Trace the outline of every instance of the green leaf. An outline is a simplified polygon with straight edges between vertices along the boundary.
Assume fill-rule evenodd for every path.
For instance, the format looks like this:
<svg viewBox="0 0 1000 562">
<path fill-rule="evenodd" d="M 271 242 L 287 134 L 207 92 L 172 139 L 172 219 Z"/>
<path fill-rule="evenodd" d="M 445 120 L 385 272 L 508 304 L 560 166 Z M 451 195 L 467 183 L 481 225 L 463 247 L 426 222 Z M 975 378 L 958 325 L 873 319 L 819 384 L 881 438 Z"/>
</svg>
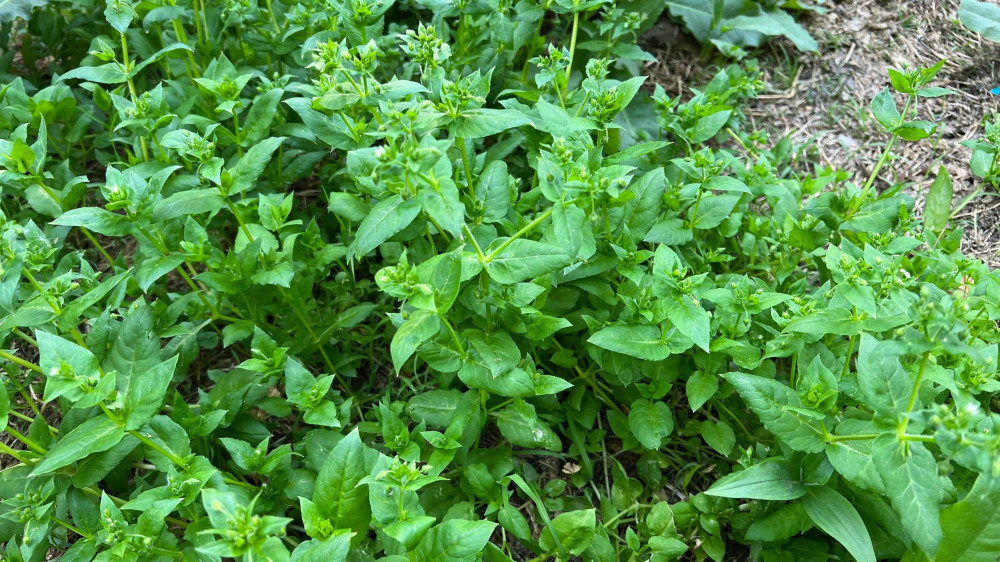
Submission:
<svg viewBox="0 0 1000 562">
<path fill-rule="evenodd" d="M 360 481 L 368 475 L 368 471 L 374 463 L 369 454 L 369 449 L 361 442 L 357 428 L 342 439 L 329 453 L 317 476 L 312 500 L 319 507 L 321 514 L 329 520 L 334 529 L 349 528 L 359 534 L 367 530 L 371 520 L 371 514 L 368 497 L 368 487 L 360 485 Z"/>
<path fill-rule="evenodd" d="M 637 325 L 613 325 L 602 329 L 591 336 L 587 341 L 592 344 L 607 350 L 650 361 L 662 361 L 671 355 L 670 347 L 660 341 L 661 334 L 659 329 L 653 326 Z"/>
<path fill-rule="evenodd" d="M 877 562 L 871 538 L 859 513 L 849 501 L 833 489 L 823 486 L 810 486 L 802 502 L 808 516 L 819 528 L 842 544 L 858 562 Z"/>
<path fill-rule="evenodd" d="M 629 427 L 633 434 L 646 449 L 657 450 L 662 446 L 663 439 L 672 433 L 674 426 L 674 420 L 670 408 L 663 401 L 638 398 L 631 404 L 628 417 Z"/>
<path fill-rule="evenodd" d="M 543 528 L 539 540 L 539 545 L 547 552 L 556 552 L 558 547 L 552 536 L 553 529 L 558 536 L 563 549 L 568 553 L 575 556 L 580 556 L 589 547 L 595 536 L 596 520 L 596 509 L 582 509 L 563 513 L 552 519 L 552 524 Z"/>
<path fill-rule="evenodd" d="M 420 212 L 420 203 L 415 199 L 404 199 L 398 194 L 379 202 L 361 223 L 358 228 L 357 234 L 349 249 L 349 258 L 360 257 L 364 256 L 376 248 L 391 237 L 410 225 Z"/>
<path fill-rule="evenodd" d="M 284 141 L 286 137 L 270 137 L 252 146 L 239 161 L 233 170 L 232 183 L 227 192 L 230 196 L 244 192 L 254 187 L 267 165 L 271 162 L 273 154 Z"/>
<path fill-rule="evenodd" d="M 1000 552 L 1000 489 L 996 485 L 996 480 L 984 473 L 978 477 L 972 488 L 964 498 L 943 510 L 940 517 L 943 535 L 935 562 L 995 562 Z"/>
<path fill-rule="evenodd" d="M 418 198 L 424 211 L 437 223 L 435 226 L 456 237 L 460 234 L 463 219 L 466 214 L 466 209 L 461 201 L 457 187 L 449 178 L 438 185 L 436 189 L 424 189 L 420 190 Z"/>
<path fill-rule="evenodd" d="M 895 424 L 899 415 L 906 410 L 913 386 L 913 382 L 909 373 L 904 369 L 892 347 L 892 342 L 881 342 L 865 332 L 861 338 L 858 356 L 858 383 L 862 392 L 867 400 L 867 404 L 875 410 L 878 419 L 889 425 Z"/>
<path fill-rule="evenodd" d="M 194 189 L 177 193 L 158 202 L 153 208 L 153 219 L 158 222 L 165 222 L 179 217 L 221 210 L 226 204 L 217 189 Z"/>
<path fill-rule="evenodd" d="M 90 307 L 96 304 L 115 288 L 131 274 L 131 268 L 103 281 L 97 286 L 74 300 L 63 308 L 63 312 L 59 316 L 57 323 L 60 330 L 64 331 L 68 331 L 77 326 L 80 316 Z"/>
<path fill-rule="evenodd" d="M 530 123 L 529 119 L 522 113 L 516 110 L 479 108 L 462 111 L 449 126 L 451 132 L 457 137 L 472 139 L 494 136 L 506 130 Z"/>
<path fill-rule="evenodd" d="M 693 226 L 698 229 L 713 229 L 717 227 L 724 221 L 729 218 L 733 210 L 742 196 L 729 194 L 730 195 L 707 195 L 703 197 L 697 208 L 697 215 L 694 219 Z"/>
<path fill-rule="evenodd" d="M 110 62 L 103 65 L 92 67 L 77 67 L 59 76 L 58 81 L 77 79 L 102 84 L 117 84 L 126 82 L 128 78 L 121 66 L 115 62 Z"/>
<path fill-rule="evenodd" d="M 732 114 L 732 110 L 721 110 L 699 118 L 690 134 L 690 141 L 693 143 L 703 143 L 713 138 L 726 124 Z"/>
<path fill-rule="evenodd" d="M 160 410 L 167 392 L 171 385 L 178 358 L 174 356 L 150 369 L 145 369 L 133 372 L 124 396 L 125 426 L 125 430 L 135 430 L 140 428 L 150 421 Z"/>
<path fill-rule="evenodd" d="M 496 222 L 505 217 L 510 209 L 511 201 L 510 176 L 505 162 L 500 160 L 489 162 L 478 178 L 475 185 L 475 193 L 478 200 L 482 203 L 483 211 L 483 221 L 489 223 Z"/>
<path fill-rule="evenodd" d="M 715 482 L 705 493 L 712 496 L 742 499 L 773 500 L 791 500 L 799 498 L 806 494 L 807 488 L 796 475 L 791 464 L 781 460 L 773 460 L 754 465 L 744 470 L 724 476 Z"/>
<path fill-rule="evenodd" d="M 741 30 L 751 30 L 769 36 L 785 36 L 795 45 L 798 50 L 805 52 L 818 52 L 818 45 L 815 39 L 788 13 L 782 10 L 773 10 L 771 11 L 763 11 L 756 15 L 745 15 L 725 20 L 723 24 L 725 28 Z"/>
<path fill-rule="evenodd" d="M 104 11 L 104 15 L 108 23 L 120 34 L 125 34 L 129 26 L 135 18 L 137 14 L 132 4 L 131 0 L 122 0 L 118 1 L 108 2 L 107 6 Z"/>
<path fill-rule="evenodd" d="M 941 165 L 934 181 L 930 186 L 927 193 L 923 214 L 925 227 L 938 237 L 947 226 L 950 218 L 953 195 L 953 187 L 951 179 L 945 167 Z"/>
<path fill-rule="evenodd" d="M 284 91 L 278 87 L 264 92 L 253 104 L 247 114 L 241 134 L 241 145 L 245 147 L 254 145 L 264 139 L 277 112 L 277 108 Z"/>
<path fill-rule="evenodd" d="M 83 379 L 90 378 L 95 380 L 101 376 L 99 364 L 94 354 L 87 349 L 63 338 L 43 331 L 36 331 L 36 338 L 40 355 L 39 364 L 44 374 L 48 377 L 44 390 L 43 400 L 47 402 L 79 387 Z"/>
<path fill-rule="evenodd" d="M 686 27 L 699 42 L 705 42 L 713 25 L 714 15 L 711 3 L 700 0 L 667 0 L 666 5 L 669 9 L 671 15 L 682 19 Z"/>
<path fill-rule="evenodd" d="M 827 445 L 826 452 L 829 460 L 837 472 L 853 484 L 883 495 L 886 493 L 884 483 L 873 462 L 871 454 L 872 444 L 872 439 L 848 439 L 833 442 Z M 835 434 L 839 436 L 860 435 L 870 434 L 875 429 L 873 423 L 868 421 L 846 419 L 837 426 Z"/>
<path fill-rule="evenodd" d="M 522 239 L 515 239 L 498 254 L 483 265 L 491 278 L 500 283 L 507 284 L 519 283 L 551 273 L 569 264 L 569 257 L 564 249 L 557 246 L 541 242 Z M 497 246 L 503 242 L 497 241 L 490 247 Z"/>
<path fill-rule="evenodd" d="M 406 410 L 410 417 L 419 422 L 423 422 L 432 427 L 446 428 L 454 417 L 458 415 L 458 409 L 464 396 L 459 390 L 450 390 L 434 389 L 423 392 L 412 397 L 407 403 Z"/>
<path fill-rule="evenodd" d="M 687 336 L 699 347 L 706 351 L 710 351 L 710 319 L 706 310 L 700 305 L 700 301 L 686 295 L 678 295 L 667 307 L 667 317 L 680 332 Z"/>
<path fill-rule="evenodd" d="M 802 502 L 790 502 L 783 505 L 773 512 L 763 517 L 756 518 L 747 529 L 746 540 L 773 542 L 785 541 L 809 529 L 814 526 L 805 512 Z"/>
<path fill-rule="evenodd" d="M 731 453 L 736 441 L 735 435 L 730 425 L 722 421 L 717 422 L 713 422 L 709 420 L 703 420 L 700 425 L 700 431 L 702 436 L 706 443 L 722 455 L 727 456 Z"/>
<path fill-rule="evenodd" d="M 933 454 L 920 442 L 898 442 L 894 433 L 890 432 L 876 438 L 873 444 L 872 457 L 875 465 L 881 475 L 892 504 L 909 536 L 931 559 L 936 555 L 942 536 L 939 507 L 943 494 L 936 461 Z"/>
<path fill-rule="evenodd" d="M 888 130 L 892 130 L 899 124 L 901 117 L 889 88 L 883 88 L 872 100 L 870 104 L 873 114 L 879 122 Z"/>
<path fill-rule="evenodd" d="M 131 224 L 125 216 L 98 207 L 84 207 L 69 210 L 50 223 L 56 225 L 82 227 L 106 236 L 118 237 L 127 234 L 131 231 Z"/>
<path fill-rule="evenodd" d="M 49 473 L 79 461 L 92 454 L 110 449 L 118 444 L 123 438 L 125 434 L 124 428 L 104 415 L 99 415 L 84 422 L 65 435 L 61 434 L 60 438 L 33 470 L 32 475 L 36 476 Z"/>
<path fill-rule="evenodd" d="M 810 422 L 805 420 L 791 408 L 801 409 L 802 405 L 797 393 L 787 386 L 777 381 L 759 376 L 735 372 L 730 372 L 722 376 L 733 385 L 750 408 L 758 415 L 765 428 L 783 441 L 794 450 L 806 452 L 820 452 L 826 447 L 822 431 Z"/>
<path fill-rule="evenodd" d="M 489 521 L 468 521 L 457 519 L 450 519 L 430 529 L 417 546 L 414 555 L 417 560 L 445 560 L 459 562 L 471 562 L 477 559 L 477 555 L 484 549 L 497 524 Z"/>
<path fill-rule="evenodd" d="M 936 125 L 928 121 L 908 121 L 892 130 L 904 140 L 909 141 L 916 141 L 924 139 L 933 134 L 936 129 Z"/>
<path fill-rule="evenodd" d="M 315 561 L 332 562 L 345 562 L 350 552 L 350 537 L 344 533 L 323 541 L 317 540 L 311 540 L 300 543 L 291 553 L 290 562 L 311 562 Z"/>
<path fill-rule="evenodd" d="M 969 29 L 978 33 L 991 40 L 1000 42 L 1000 7 L 991 2 L 976 0 L 962 0 L 958 14 L 963 24 Z"/>
<path fill-rule="evenodd" d="M 31 11 L 34 7 L 45 5 L 49 0 L 0 0 L 0 23 L 7 23 L 19 18 L 21 18 L 27 21 L 30 17 Z"/>
<path fill-rule="evenodd" d="M 574 205 L 565 205 L 561 200 L 553 204 L 552 220 L 555 233 L 558 239 L 564 241 L 565 252 L 573 259 L 590 257 L 588 255 L 580 255 L 585 242 L 586 214 L 584 210 Z M 592 245 L 589 254 L 594 250 Z"/>
<path fill-rule="evenodd" d="M 143 261 L 135 276 L 136 281 L 143 292 L 148 292 L 150 286 L 165 275 L 183 264 L 185 260 L 184 254 L 175 253 L 164 256 L 156 256 Z"/>
<path fill-rule="evenodd" d="M 420 345 L 437 334 L 440 328 L 440 321 L 437 313 L 424 310 L 417 310 L 401 325 L 392 338 L 391 346 L 391 354 L 393 365 L 397 372 L 401 371 L 405 363 L 412 355 Z"/>
<path fill-rule="evenodd" d="M 132 67 L 128 75 L 130 77 L 134 77 L 140 73 L 146 67 L 158 61 L 171 52 L 182 51 L 194 52 L 194 48 L 184 43 L 178 42 L 166 46 L 157 51 L 141 62 Z"/>
<path fill-rule="evenodd" d="M 609 165 L 625 163 L 650 153 L 658 151 L 671 145 L 671 142 L 661 141 L 647 141 L 638 143 L 605 158 L 604 163 Z"/>
<path fill-rule="evenodd" d="M 562 445 L 560 439 L 547 424 L 538 419 L 534 406 L 521 400 L 517 400 L 497 413 L 497 426 L 504 437 L 514 445 L 530 448 L 540 447 L 551 451 L 562 452 Z"/>
</svg>

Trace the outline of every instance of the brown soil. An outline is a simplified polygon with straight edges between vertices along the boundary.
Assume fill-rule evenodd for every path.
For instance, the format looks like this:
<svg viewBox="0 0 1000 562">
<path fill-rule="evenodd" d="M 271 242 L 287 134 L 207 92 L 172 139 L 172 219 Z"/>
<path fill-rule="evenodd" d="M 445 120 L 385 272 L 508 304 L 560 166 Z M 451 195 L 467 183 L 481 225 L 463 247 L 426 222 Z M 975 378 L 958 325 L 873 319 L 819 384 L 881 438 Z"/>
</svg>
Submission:
<svg viewBox="0 0 1000 562">
<path fill-rule="evenodd" d="M 829 10 L 825 15 L 806 14 L 801 21 L 820 44 L 820 54 L 798 52 L 788 43 L 778 40 L 758 53 L 768 90 L 750 105 L 748 113 L 753 125 L 767 128 L 775 141 L 786 135 L 799 144 L 812 143 L 817 163 L 848 170 L 856 183 L 864 183 L 874 166 L 888 137 L 871 115 L 867 104 L 888 82 L 887 67 L 928 67 L 945 58 L 946 62 L 933 85 L 954 89 L 959 95 L 920 100 L 919 118 L 941 123 L 934 135 L 920 142 L 901 142 L 892 150 L 897 156 L 880 175 L 881 188 L 901 180 L 917 199 L 917 213 L 922 209 L 923 193 L 943 164 L 954 181 L 956 203 L 983 186 L 980 179 L 972 175 L 967 162 L 972 152 L 959 143 L 981 135 L 980 120 L 1000 109 L 1000 97 L 988 92 L 1000 83 L 1000 44 L 988 42 L 958 23 L 959 0 L 848 0 L 823 4 Z M 643 39 L 660 60 L 646 69 L 670 94 L 682 93 L 689 84 L 700 84 L 709 72 L 688 41 L 668 24 L 660 23 Z M 965 230 L 964 250 L 997 268 L 1000 264 L 1000 201 L 990 189 L 963 209 L 957 217 Z"/>
</svg>

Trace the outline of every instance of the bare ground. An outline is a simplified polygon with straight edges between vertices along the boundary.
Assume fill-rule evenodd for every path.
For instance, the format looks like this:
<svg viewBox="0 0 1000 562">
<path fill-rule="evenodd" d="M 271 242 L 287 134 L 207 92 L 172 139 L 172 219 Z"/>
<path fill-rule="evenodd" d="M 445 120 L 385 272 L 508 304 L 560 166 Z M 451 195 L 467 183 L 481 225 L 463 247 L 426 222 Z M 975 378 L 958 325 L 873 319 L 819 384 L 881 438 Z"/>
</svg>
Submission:
<svg viewBox="0 0 1000 562">
<path fill-rule="evenodd" d="M 748 113 L 754 125 L 766 128 L 775 140 L 787 135 L 800 144 L 811 143 L 817 163 L 844 169 L 853 174 L 855 182 L 865 182 L 889 137 L 871 116 L 867 104 L 888 82 L 887 67 L 928 67 L 945 58 L 946 62 L 933 85 L 951 88 L 959 95 L 920 100 L 919 118 L 941 123 L 934 135 L 922 141 L 898 143 L 892 151 L 898 156 L 879 177 L 882 188 L 901 180 L 916 197 L 918 213 L 922 208 L 923 194 L 942 164 L 953 178 L 956 203 L 982 186 L 982 181 L 971 174 L 968 163 L 971 151 L 959 143 L 981 135 L 981 120 L 1000 108 L 1000 97 L 988 92 L 1000 83 L 1000 44 L 992 43 L 965 29 L 958 21 L 959 0 L 847 0 L 823 4 L 829 11 L 824 15 L 806 14 L 801 21 L 820 44 L 820 54 L 798 52 L 786 42 L 778 41 L 757 53 L 768 90 L 750 105 Z M 710 73 L 688 40 L 667 23 L 661 22 L 643 40 L 659 59 L 646 70 L 671 94 L 680 93 Z M 965 229 L 964 251 L 1000 268 L 1000 200 L 997 193 L 988 188 L 956 216 Z"/>
</svg>

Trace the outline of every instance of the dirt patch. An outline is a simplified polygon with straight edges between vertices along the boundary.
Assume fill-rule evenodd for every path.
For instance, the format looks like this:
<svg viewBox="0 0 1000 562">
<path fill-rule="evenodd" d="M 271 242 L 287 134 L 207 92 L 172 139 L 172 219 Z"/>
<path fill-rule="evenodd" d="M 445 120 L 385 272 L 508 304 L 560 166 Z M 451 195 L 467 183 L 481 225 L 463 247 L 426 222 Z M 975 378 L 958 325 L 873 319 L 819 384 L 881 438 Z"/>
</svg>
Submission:
<svg viewBox="0 0 1000 562">
<path fill-rule="evenodd" d="M 847 170 L 857 184 L 866 181 L 889 137 L 871 115 L 867 104 L 888 82 L 887 67 L 930 66 L 942 59 L 947 60 L 933 85 L 950 88 L 959 94 L 938 99 L 920 99 L 917 116 L 940 124 L 935 134 L 921 142 L 899 142 L 892 151 L 898 156 L 882 171 L 878 184 L 881 188 L 902 180 L 916 197 L 918 213 L 922 208 L 923 194 L 942 164 L 954 180 L 956 202 L 980 188 L 982 181 L 971 174 L 968 163 L 972 152 L 959 143 L 981 135 L 980 120 L 1000 109 L 1000 97 L 988 92 L 1000 83 L 1000 46 L 964 28 L 958 21 L 959 0 L 848 0 L 825 4 L 829 11 L 822 15 L 807 14 L 801 22 L 820 43 L 820 55 L 799 53 L 786 42 L 776 40 L 758 53 L 768 90 L 746 110 L 753 126 L 766 128 L 775 140 L 788 135 L 797 143 L 810 144 L 817 163 Z M 678 94 L 712 73 L 694 46 L 670 33 L 672 28 L 658 23 L 645 43 L 660 60 L 646 69 L 669 93 Z M 1000 202 L 992 190 L 971 202 L 958 216 L 966 231 L 962 249 L 1000 268 Z"/>
</svg>

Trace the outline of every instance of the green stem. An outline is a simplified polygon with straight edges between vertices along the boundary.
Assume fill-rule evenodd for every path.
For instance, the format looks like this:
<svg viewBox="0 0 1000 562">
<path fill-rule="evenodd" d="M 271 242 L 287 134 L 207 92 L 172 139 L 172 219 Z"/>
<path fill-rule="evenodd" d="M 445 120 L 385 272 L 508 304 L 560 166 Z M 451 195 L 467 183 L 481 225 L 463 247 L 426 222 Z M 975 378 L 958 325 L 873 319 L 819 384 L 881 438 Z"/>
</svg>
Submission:
<svg viewBox="0 0 1000 562">
<path fill-rule="evenodd" d="M 334 374 L 335 368 L 327 354 L 322 343 L 312 328 L 312 325 L 299 308 L 297 304 L 283 287 L 279 287 L 279 291 L 291 307 L 294 313 L 310 335 L 314 344 L 319 351 L 330 374 Z M 350 395 L 350 390 L 343 388 Z"/>
<path fill-rule="evenodd" d="M 789 387 L 795 390 L 796 386 L 796 381 L 795 383 L 797 367 L 798 353 L 793 353 L 792 357 L 789 378 Z"/>
<path fill-rule="evenodd" d="M 699 189 L 694 206 L 693 207 L 693 211 L 689 221 L 689 228 L 693 228 L 697 215 L 703 195 L 704 191 L 704 184 L 707 179 L 703 173 L 702 180 L 699 185 Z"/>
<path fill-rule="evenodd" d="M 575 51 L 577 40 L 579 24 L 579 11 L 573 13 L 573 23 L 570 48 L 570 60 L 565 72 L 566 88 L 567 96 L 569 91 L 569 80 L 571 75 L 573 64 L 575 61 Z"/>
<path fill-rule="evenodd" d="M 457 137 L 456 139 L 462 159 L 466 180 L 469 199 L 475 202 L 476 198 L 472 175 L 465 139 L 461 137 Z"/>
<path fill-rule="evenodd" d="M 203 34 L 200 18 L 199 0 L 193 0 L 194 21 L 196 30 L 196 41 L 199 45 L 204 43 Z"/>
<path fill-rule="evenodd" d="M 200 70 L 191 51 L 187 51 L 187 56 L 186 67 L 193 80 L 195 74 L 200 74 Z M 172 21 L 173 29 L 178 40 L 186 45 L 189 45 L 186 33 L 180 24 L 176 19 Z"/>
<path fill-rule="evenodd" d="M 841 377 L 842 381 L 846 377 L 849 372 L 850 363 L 851 359 L 856 343 L 857 335 L 851 337 L 849 344 L 848 350 L 846 355 Z"/>
<path fill-rule="evenodd" d="M 29 464 L 23 457 L 21 457 L 19 452 L 13 449 L 4 443 L 0 441 L 0 452 L 10 456 L 22 464 Z"/>
<path fill-rule="evenodd" d="M 463 357 L 467 356 L 466 355 L 466 351 L 460 339 L 454 329 L 448 321 L 444 315 L 438 315 L 446 327 L 456 347 Z"/>
<path fill-rule="evenodd" d="M 15 356 L 12 354 L 4 350 L 0 350 L 0 359 L 3 359 L 39 373 L 44 373 L 40 366 Z"/>
<path fill-rule="evenodd" d="M 236 144 L 238 152 L 238 155 L 241 159 L 243 156 L 243 150 L 241 145 L 241 141 L 240 137 L 241 135 L 238 117 L 234 111 L 233 117 L 234 131 L 234 135 L 236 140 Z"/>
<path fill-rule="evenodd" d="M 478 242 L 473 235 L 467 224 L 463 223 L 463 229 L 466 235 L 473 246 L 481 263 L 486 261 L 486 257 L 478 244 Z"/>
<path fill-rule="evenodd" d="M 532 47 L 534 40 L 540 36 L 543 24 L 545 18 L 543 14 L 538 20 L 535 33 L 532 39 L 532 41 L 527 43 L 526 48 L 525 60 L 521 75 L 521 82 L 523 86 L 526 81 L 531 58 L 532 58 Z"/>
<path fill-rule="evenodd" d="M 930 350 L 924 352 L 921 362 L 907 406 L 906 410 L 899 424 L 899 427 L 897 432 L 900 438 L 904 435 L 909 421 L 909 415 L 915 406 L 916 402 L 929 359 L 930 355 Z"/>
<path fill-rule="evenodd" d="M 884 149 L 875 167 L 868 178 L 863 188 L 862 193 L 850 209 L 846 216 L 851 217 L 858 211 L 870 192 L 874 187 L 874 183 L 881 169 L 888 160 L 891 155 L 891 150 L 899 135 L 893 132 L 892 136 Z M 905 122 L 913 97 L 909 95 L 896 127 L 900 126 Z"/>
<path fill-rule="evenodd" d="M 620 519 L 624 516 L 631 512 L 641 508 L 647 508 L 652 506 L 652 504 L 645 504 L 636 502 L 630 506 L 621 511 L 606 522 L 603 523 L 604 528 L 607 529 L 614 523 Z"/>
<path fill-rule="evenodd" d="M 121 44 L 123 52 L 124 70 L 126 74 L 129 90 L 133 103 L 138 103 L 138 98 L 132 75 L 131 77 L 132 65 L 129 56 L 126 35 L 126 33 L 121 33 Z M 143 155 L 143 161 L 149 162 L 149 155 L 148 148 L 145 137 L 140 136 L 140 142 Z"/>
<path fill-rule="evenodd" d="M 871 440 L 879 437 L 882 433 L 858 433 L 860 434 L 839 435 L 827 434 L 825 440 L 829 443 L 848 441 Z M 929 435 L 907 434 L 901 434 L 897 436 L 900 441 L 934 442 L 934 437 Z"/>
<path fill-rule="evenodd" d="M 65 521 L 53 516 L 52 519 L 53 521 L 67 529 L 88 540 L 93 540 L 94 536 L 86 532 Z"/>
<path fill-rule="evenodd" d="M 266 4 L 269 15 L 273 26 L 276 33 L 280 35 L 281 31 L 276 20 L 276 17 L 272 5 L 272 0 L 266 0 Z"/>
<path fill-rule="evenodd" d="M 247 238 L 249 242 L 253 243 L 255 241 L 253 235 L 252 235 L 242 217 L 232 201 L 228 196 L 228 194 L 223 194 L 225 203 L 237 221 L 237 222 Z"/>
<path fill-rule="evenodd" d="M 522 237 L 551 216 L 554 208 L 550 208 L 545 211 L 501 244 L 493 251 L 489 254 L 485 256 L 484 264 L 490 262 L 514 241 Z"/>
<path fill-rule="evenodd" d="M 31 439 L 9 426 L 4 429 L 7 433 L 36 453 L 43 455 L 47 453 L 46 449 Z"/>
<path fill-rule="evenodd" d="M 95 238 L 89 230 L 83 227 L 78 227 L 79 229 L 84 235 L 91 243 L 102 255 L 106 259 L 110 265 L 114 265 L 114 261 L 111 257 L 99 242 Z"/>
<path fill-rule="evenodd" d="M 189 467 L 186 461 L 170 451 L 161 446 L 148 437 L 137 431 L 133 430 L 129 430 L 127 433 L 137 438 L 140 442 L 161 454 L 183 470 L 187 470 Z"/>
</svg>

